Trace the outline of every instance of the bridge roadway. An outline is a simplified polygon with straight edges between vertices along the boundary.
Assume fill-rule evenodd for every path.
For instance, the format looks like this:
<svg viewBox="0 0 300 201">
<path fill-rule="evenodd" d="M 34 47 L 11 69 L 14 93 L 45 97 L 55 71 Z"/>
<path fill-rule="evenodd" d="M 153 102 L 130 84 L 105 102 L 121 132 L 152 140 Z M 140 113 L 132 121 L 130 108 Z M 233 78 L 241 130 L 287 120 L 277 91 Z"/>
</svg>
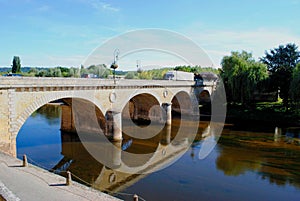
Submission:
<svg viewBox="0 0 300 201">
<path fill-rule="evenodd" d="M 159 120 L 165 118 L 166 124 L 171 124 L 171 110 L 184 111 L 188 113 L 194 113 L 195 108 L 190 107 L 204 95 L 211 95 L 214 91 L 216 87 L 216 83 L 212 82 L 205 82 L 200 85 L 195 85 L 194 81 L 153 80 L 129 80 L 125 79 L 121 80 L 101 79 L 71 78 L 42 78 L 20 77 L 0 77 L 0 99 L 1 103 L 0 110 L 0 149 L 5 152 L 16 157 L 16 138 L 20 129 L 30 115 L 42 106 L 50 102 L 58 100 L 63 100 L 68 103 L 70 114 L 73 114 L 70 120 L 77 128 L 91 128 L 90 123 L 101 122 L 108 120 L 107 116 L 111 115 L 110 121 L 100 127 L 107 131 L 109 126 L 113 127 L 113 131 L 112 135 L 114 140 L 122 140 L 122 118 L 124 118 L 124 113 L 129 113 L 127 116 L 133 119 L 146 118 L 150 119 L 154 117 Z M 83 121 L 76 122 L 73 118 L 76 111 L 72 111 L 77 107 L 82 109 L 77 111 L 77 115 L 82 117 L 90 108 L 95 114 L 95 107 L 102 118 L 94 120 L 86 117 L 78 118 Z M 159 114 L 162 108 L 166 111 L 166 115 Z M 78 103 L 75 108 L 73 103 Z M 67 130 L 68 128 L 62 127 Z"/>
</svg>

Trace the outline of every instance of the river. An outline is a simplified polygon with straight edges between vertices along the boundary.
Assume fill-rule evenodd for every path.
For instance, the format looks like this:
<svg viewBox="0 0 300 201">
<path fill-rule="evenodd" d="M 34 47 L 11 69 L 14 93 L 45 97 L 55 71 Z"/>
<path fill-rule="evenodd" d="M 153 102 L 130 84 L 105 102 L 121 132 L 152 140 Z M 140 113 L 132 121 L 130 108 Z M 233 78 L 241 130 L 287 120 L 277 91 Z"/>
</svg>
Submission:
<svg viewBox="0 0 300 201">
<path fill-rule="evenodd" d="M 108 193 L 125 200 L 132 200 L 132 195 L 136 194 L 145 200 L 225 200 L 300 200 L 300 128 L 279 128 L 261 127 L 257 129 L 238 129 L 233 125 L 225 125 L 221 136 L 216 146 L 206 158 L 200 160 L 199 153 L 202 146 L 203 138 L 198 137 L 176 162 L 158 171 L 144 175 L 113 172 L 110 168 L 105 167 L 91 156 L 82 144 L 76 134 L 64 133 L 60 131 L 60 106 L 46 105 L 36 112 L 29 118 L 19 132 L 17 139 L 17 157 L 22 159 L 23 153 L 27 155 L 29 162 L 44 168 L 64 175 L 64 171 L 69 170 L 74 174 L 73 179 L 87 185 Z M 130 152 L 141 151 L 141 146 L 145 152 L 153 149 L 153 140 L 150 144 L 145 141 L 142 145 L 135 140 L 125 136 L 121 147 Z M 199 122 L 199 132 L 208 126 L 208 122 Z M 176 126 L 176 120 L 174 120 L 172 127 Z"/>
</svg>

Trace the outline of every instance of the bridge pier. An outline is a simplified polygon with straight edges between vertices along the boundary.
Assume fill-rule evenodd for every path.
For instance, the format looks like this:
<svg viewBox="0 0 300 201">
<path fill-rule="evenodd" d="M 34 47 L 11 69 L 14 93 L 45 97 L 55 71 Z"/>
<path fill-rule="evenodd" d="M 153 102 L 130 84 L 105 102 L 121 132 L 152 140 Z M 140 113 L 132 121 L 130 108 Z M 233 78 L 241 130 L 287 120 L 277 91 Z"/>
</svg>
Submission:
<svg viewBox="0 0 300 201">
<path fill-rule="evenodd" d="M 172 103 L 163 103 L 162 105 L 166 112 L 166 125 L 171 125 L 172 123 Z"/>
<path fill-rule="evenodd" d="M 108 111 L 105 116 L 106 119 L 107 131 L 106 135 L 110 137 L 114 141 L 121 141 L 122 139 L 122 113 L 118 111 Z"/>
<path fill-rule="evenodd" d="M 61 108 L 62 112 L 61 113 L 61 130 L 67 132 L 74 132 L 75 134 L 76 130 L 73 115 L 72 111 L 72 107 L 68 105 L 62 105 Z"/>
<path fill-rule="evenodd" d="M 113 135 L 112 137 L 114 141 L 121 141 L 123 139 L 122 136 L 122 113 L 118 111 L 112 111 L 113 121 Z"/>
<path fill-rule="evenodd" d="M 160 142 L 162 145 L 169 145 L 171 141 L 171 125 L 167 125 L 165 129 L 165 131 L 162 135 Z"/>
<path fill-rule="evenodd" d="M 116 169 L 120 167 L 122 162 L 121 156 L 122 154 L 122 142 L 120 139 L 119 141 L 113 142 L 114 147 L 112 151 L 112 161 L 111 159 L 112 164 L 111 168 Z"/>
</svg>

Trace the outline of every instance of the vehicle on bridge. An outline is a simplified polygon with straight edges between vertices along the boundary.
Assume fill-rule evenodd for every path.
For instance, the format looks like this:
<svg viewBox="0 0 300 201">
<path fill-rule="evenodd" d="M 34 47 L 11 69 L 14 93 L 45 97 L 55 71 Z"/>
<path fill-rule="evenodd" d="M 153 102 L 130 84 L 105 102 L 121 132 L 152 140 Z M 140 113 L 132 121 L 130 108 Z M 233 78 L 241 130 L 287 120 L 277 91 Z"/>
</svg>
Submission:
<svg viewBox="0 0 300 201">
<path fill-rule="evenodd" d="M 195 81 L 195 85 L 198 86 L 204 85 L 202 84 L 205 82 L 215 82 L 219 79 L 217 75 L 211 72 L 207 72 L 195 73 L 179 71 L 168 71 L 164 76 L 163 80 L 167 80 L 184 81 Z"/>
<path fill-rule="evenodd" d="M 164 76 L 163 80 L 170 80 L 187 81 L 194 81 L 194 73 L 179 71 L 168 71 Z"/>
</svg>

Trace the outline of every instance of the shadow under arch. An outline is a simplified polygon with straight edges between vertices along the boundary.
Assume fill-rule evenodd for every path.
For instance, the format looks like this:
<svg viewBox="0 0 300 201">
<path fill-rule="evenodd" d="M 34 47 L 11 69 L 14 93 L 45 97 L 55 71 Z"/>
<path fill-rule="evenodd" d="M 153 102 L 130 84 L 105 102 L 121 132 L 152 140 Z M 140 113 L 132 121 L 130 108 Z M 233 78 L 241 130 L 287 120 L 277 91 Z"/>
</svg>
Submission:
<svg viewBox="0 0 300 201">
<path fill-rule="evenodd" d="M 197 108 L 198 104 L 194 96 L 191 96 L 188 92 L 184 91 L 181 91 L 174 95 L 174 96 L 171 102 L 172 104 L 172 111 L 174 114 L 178 114 L 182 116 L 187 115 L 185 114 L 194 115 L 196 114 L 195 111 Z"/>
<path fill-rule="evenodd" d="M 182 125 L 188 123 L 190 119 L 193 123 L 192 127 L 194 127 L 198 128 L 199 121 L 199 117 L 198 103 L 195 96 L 191 95 L 187 92 L 185 91 L 181 91 L 174 95 L 171 102 L 172 106 L 172 122 L 174 122 L 176 126 L 172 126 L 173 131 L 172 132 L 172 139 L 175 138 L 177 133 L 180 133 L 181 138 L 192 138 L 189 136 L 191 132 L 187 127 Z"/>
<path fill-rule="evenodd" d="M 211 99 L 210 94 L 208 90 L 203 90 L 199 95 L 199 102 L 200 104 L 209 103 L 211 102 Z"/>
<path fill-rule="evenodd" d="M 144 125 L 146 126 L 151 124 L 151 121 L 158 121 L 162 120 L 162 115 L 159 101 L 152 95 L 147 93 L 144 93 L 136 95 L 130 99 L 124 107 L 122 113 L 122 119 L 131 119 L 135 124 L 139 126 Z"/>
<path fill-rule="evenodd" d="M 198 97 L 200 108 L 200 114 L 203 115 L 211 115 L 211 95 L 209 91 L 207 90 L 203 90 L 203 91 L 199 93 Z"/>
<path fill-rule="evenodd" d="M 65 129 L 63 126 L 62 130 L 68 132 L 87 133 L 91 134 L 94 133 L 106 135 L 107 135 L 107 122 L 105 117 L 102 111 L 92 102 L 91 101 L 80 98 L 74 98 L 70 99 L 63 99 L 63 101 L 67 103 L 67 106 L 63 106 L 63 109 L 66 108 L 66 113 L 63 113 L 62 118 L 62 124 L 64 119 L 64 114 L 68 115 L 73 126 L 72 126 L 71 130 Z"/>
<path fill-rule="evenodd" d="M 160 105 L 159 101 L 153 95 L 146 93 L 143 93 L 136 95 L 129 100 L 123 109 L 122 114 L 123 136 L 123 142 L 125 143 L 124 150 L 129 153 L 138 154 L 143 154 L 143 158 L 132 160 L 132 157 L 126 157 L 126 155 L 122 155 L 122 159 L 123 163 L 130 167 L 140 166 L 146 163 L 153 155 L 159 145 L 160 139 L 161 134 L 164 128 L 164 114 Z"/>
</svg>

